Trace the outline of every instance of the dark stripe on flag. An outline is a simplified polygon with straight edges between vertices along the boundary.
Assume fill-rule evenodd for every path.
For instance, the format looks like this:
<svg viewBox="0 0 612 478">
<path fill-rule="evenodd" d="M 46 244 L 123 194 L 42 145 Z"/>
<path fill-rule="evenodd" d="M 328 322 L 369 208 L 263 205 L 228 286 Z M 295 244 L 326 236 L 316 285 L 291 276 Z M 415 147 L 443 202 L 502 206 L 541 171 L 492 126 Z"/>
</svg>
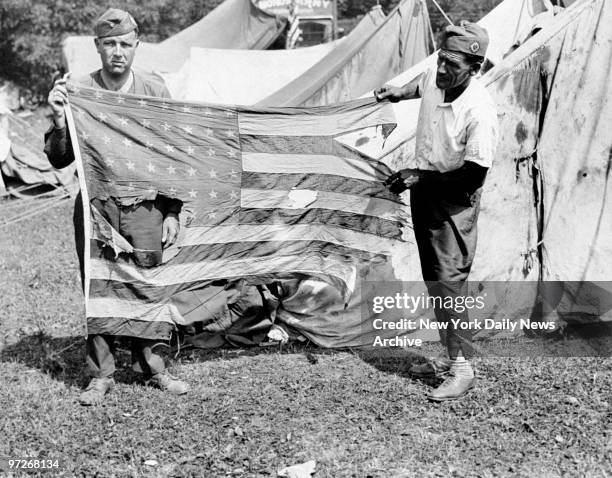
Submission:
<svg viewBox="0 0 612 478">
<path fill-rule="evenodd" d="M 309 224 L 335 226 L 394 239 L 400 239 L 402 234 L 401 224 L 398 222 L 371 216 L 361 215 L 339 211 L 323 209 L 255 209 L 244 208 L 239 211 L 239 224 L 282 224 L 286 225 Z"/>
<path fill-rule="evenodd" d="M 277 174 L 249 172 L 245 171 L 242 174 L 242 188 L 247 189 L 259 189 L 266 190 L 275 189 L 280 190 L 301 189 L 318 190 L 345 194 L 366 196 L 389 200 L 400 204 L 399 197 L 391 192 L 380 182 L 349 178 L 335 175 L 317 174 Z"/>
<path fill-rule="evenodd" d="M 90 335 L 100 335 L 131 336 L 147 339 L 162 340 L 169 340 L 175 325 L 165 322 L 153 322 L 133 319 L 110 317 L 87 317 L 87 333 Z"/>
<path fill-rule="evenodd" d="M 386 171 L 388 175 L 392 173 L 390 169 L 385 165 L 362 154 L 355 150 L 349 148 L 335 140 L 333 136 L 268 136 L 240 134 L 241 146 L 242 153 L 296 154 L 325 154 L 354 159 L 361 159 L 378 165 Z"/>
<path fill-rule="evenodd" d="M 287 241 L 232 242 L 186 246 L 181 247 L 177 255 L 172 258 L 172 265 L 195 263 L 210 260 L 229 259 L 234 260 L 244 258 L 289 256 L 305 253 L 316 253 L 325 256 L 333 256 L 339 260 L 354 258 L 363 261 L 376 261 L 385 260 L 386 256 L 382 254 L 378 254 L 325 241 L 293 240 Z M 105 247 L 101 241 L 91 240 L 91 257 L 104 257 Z M 125 263 L 124 254 L 115 260 L 120 263 Z"/>
</svg>

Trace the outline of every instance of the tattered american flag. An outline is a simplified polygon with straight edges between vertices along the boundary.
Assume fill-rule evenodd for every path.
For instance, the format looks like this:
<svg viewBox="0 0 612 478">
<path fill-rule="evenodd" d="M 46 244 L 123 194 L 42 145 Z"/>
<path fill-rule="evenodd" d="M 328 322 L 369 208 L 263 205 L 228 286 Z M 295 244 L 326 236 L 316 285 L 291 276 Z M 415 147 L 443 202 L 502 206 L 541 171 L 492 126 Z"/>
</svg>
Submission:
<svg viewBox="0 0 612 478">
<path fill-rule="evenodd" d="M 178 102 L 74 86 L 70 96 L 69 126 L 80 173 L 81 187 L 85 202 L 97 198 L 120 198 L 124 201 L 154 199 L 158 194 L 182 200 L 181 231 L 176 245 L 165 250 L 163 264 L 152 268 L 139 267 L 130 257 L 130 244 L 94 213 L 85 224 L 89 247 L 86 262 L 86 300 L 89 332 L 166 338 L 175 325 L 185 323 L 172 298 L 174 294 L 208 285 L 212 280 L 244 278 L 260 283 L 291 272 L 324 277 L 349 292 L 353 284 L 357 262 L 386 260 L 397 241 L 401 240 L 400 203 L 382 184 L 391 172 L 387 167 L 341 145 L 335 138 L 351 131 L 378 125 L 391 129 L 395 123 L 390 105 L 361 100 L 327 107 L 258 109 Z M 98 251 L 104 247 L 114 247 L 117 257 L 108 259 Z"/>
</svg>

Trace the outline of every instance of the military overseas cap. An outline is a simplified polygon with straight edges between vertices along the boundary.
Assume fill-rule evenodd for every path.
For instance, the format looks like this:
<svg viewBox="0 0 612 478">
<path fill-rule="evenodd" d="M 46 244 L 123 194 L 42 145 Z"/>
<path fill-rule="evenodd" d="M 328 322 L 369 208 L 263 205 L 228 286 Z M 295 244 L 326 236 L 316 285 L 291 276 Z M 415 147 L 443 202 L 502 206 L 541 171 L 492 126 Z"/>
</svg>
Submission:
<svg viewBox="0 0 612 478">
<path fill-rule="evenodd" d="M 106 37 L 123 35 L 138 29 L 137 23 L 129 13 L 120 9 L 110 8 L 96 21 L 94 30 L 97 38 L 102 38 Z"/>
<path fill-rule="evenodd" d="M 459 52 L 483 58 L 485 57 L 489 42 L 489 37 L 487 31 L 482 27 L 474 23 L 463 21 L 457 26 L 447 26 L 444 31 L 444 38 L 440 49 L 450 51 Z"/>
</svg>

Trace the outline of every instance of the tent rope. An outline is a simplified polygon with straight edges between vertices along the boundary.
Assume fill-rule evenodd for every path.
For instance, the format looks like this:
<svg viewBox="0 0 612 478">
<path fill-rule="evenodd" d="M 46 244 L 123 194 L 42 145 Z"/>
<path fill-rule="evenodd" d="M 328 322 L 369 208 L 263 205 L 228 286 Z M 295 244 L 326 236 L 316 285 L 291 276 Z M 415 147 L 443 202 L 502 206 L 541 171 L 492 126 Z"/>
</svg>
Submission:
<svg viewBox="0 0 612 478">
<path fill-rule="evenodd" d="M 430 35 L 432 44 L 432 48 L 435 50 L 436 49 L 436 45 L 435 36 L 431 22 L 431 20 L 428 15 L 428 28 Z M 423 4 L 426 9 L 426 0 L 423 0 Z"/>
<path fill-rule="evenodd" d="M 26 212 L 25 214 L 13 216 L 8 219 L 0 224 L 0 229 L 15 224 L 19 222 L 33 217 L 39 214 L 55 207 L 63 202 L 71 196 L 67 193 L 57 198 L 52 198 L 45 201 L 40 201 L 44 203 L 43 204 L 33 208 Z"/>
<path fill-rule="evenodd" d="M 431 0 L 438 9 L 449 24 L 449 25 L 454 26 L 454 24 L 436 0 Z"/>
</svg>

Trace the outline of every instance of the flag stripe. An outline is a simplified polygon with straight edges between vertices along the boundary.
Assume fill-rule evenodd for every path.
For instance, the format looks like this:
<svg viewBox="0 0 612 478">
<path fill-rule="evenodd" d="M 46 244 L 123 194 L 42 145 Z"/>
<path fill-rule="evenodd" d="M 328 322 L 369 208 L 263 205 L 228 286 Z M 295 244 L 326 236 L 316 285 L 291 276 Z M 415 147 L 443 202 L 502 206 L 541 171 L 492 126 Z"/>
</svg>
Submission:
<svg viewBox="0 0 612 478">
<path fill-rule="evenodd" d="M 401 238 L 402 231 L 400 222 L 375 217 L 325 209 L 254 209 L 242 208 L 238 213 L 238 223 L 243 224 L 283 224 L 288 225 L 307 224 L 336 226 L 384 237 L 397 239 Z"/>
<path fill-rule="evenodd" d="M 109 311 L 119 309 L 122 304 L 114 305 L 116 299 L 112 298 L 107 299 L 92 299 L 97 304 L 91 310 L 87 319 L 87 333 L 90 335 L 98 335 L 133 336 L 146 339 L 163 340 L 169 340 L 175 327 L 172 321 L 173 316 L 167 315 L 168 320 L 162 320 L 154 321 L 148 320 L 149 315 L 143 320 L 133 318 L 139 315 L 121 316 L 109 316 Z M 126 311 L 133 310 L 128 307 Z"/>
<path fill-rule="evenodd" d="M 319 254 L 328 258 L 341 261 L 354 257 L 369 261 L 384 261 L 388 254 L 378 254 L 324 241 L 292 240 L 288 241 L 231 242 L 211 244 L 200 244 L 180 247 L 177 254 L 171 258 L 174 265 L 196 263 L 208 260 L 230 259 L 234 260 L 280 256 L 297 256 L 302 252 L 307 253 Z M 106 256 L 105 247 L 102 241 L 94 240 L 91 245 L 92 251 L 92 256 L 102 258 Z M 129 263 L 119 257 L 116 262 L 126 264 Z"/>
<path fill-rule="evenodd" d="M 242 188 L 247 189 L 274 190 L 309 189 L 353 195 L 369 196 L 394 202 L 399 202 L 398 196 L 392 193 L 380 182 L 349 178 L 334 175 L 316 174 L 273 174 L 263 173 L 243 172 L 242 177 Z"/>
<path fill-rule="evenodd" d="M 355 150 L 350 149 L 338 142 L 332 136 L 312 136 L 314 137 L 300 136 L 291 137 L 281 136 L 241 135 L 241 152 L 246 153 L 293 154 L 307 155 L 299 161 L 308 161 L 308 155 L 332 155 L 344 158 L 349 158 L 358 159 L 377 166 L 383 170 L 388 170 L 391 175 L 391 171 L 383 163 L 372 160 Z"/>
<path fill-rule="evenodd" d="M 388 176 L 384 168 L 378 167 L 374 163 L 356 159 L 343 158 L 332 155 L 325 155 L 279 154 L 257 153 L 243 153 L 243 170 L 251 172 L 285 174 L 315 174 L 334 175 L 369 181 L 374 180 L 384 181 Z"/>
<path fill-rule="evenodd" d="M 311 196 L 313 201 L 305 204 L 303 208 L 319 208 L 343 211 L 350 213 L 372 216 L 393 220 L 398 220 L 402 206 L 395 202 L 383 199 L 369 198 L 361 196 L 314 190 L 290 190 L 286 191 L 272 190 L 243 189 L 241 193 L 241 207 L 250 208 L 277 208 L 290 209 L 299 206 L 302 196 L 306 196 L 303 200 L 308 201 Z"/>
<path fill-rule="evenodd" d="M 225 226 L 201 226 L 184 228 L 180 237 L 181 247 L 230 242 L 243 242 L 248 243 L 266 241 L 292 241 L 296 240 L 313 241 L 323 241 L 374 254 L 382 254 L 389 255 L 397 241 L 360 232 L 332 226 L 302 225 L 229 225 Z"/>
<path fill-rule="evenodd" d="M 395 124 L 395 119 L 391 109 L 386 108 L 384 104 L 375 104 L 373 99 L 358 100 L 336 105 L 310 108 L 269 108 L 256 110 L 243 108 L 239 109 L 239 126 L 241 134 L 266 135 L 273 136 L 277 135 L 290 136 L 315 136 L 344 134 L 357 129 L 386 124 Z M 367 104 L 371 108 L 363 108 Z"/>
<path fill-rule="evenodd" d="M 344 279 L 354 275 L 354 270 L 350 265 L 334 261 L 328 261 L 323 257 L 311 254 L 303 254 L 296 256 L 283 256 L 271 258 L 250 258 L 246 260 L 216 260 L 202 261 L 196 264 L 179 264 L 167 263 L 163 267 L 141 268 L 131 264 L 115 262 L 93 257 L 91 259 L 91 280 L 131 283 L 136 287 L 147 285 L 158 287 L 174 286 L 170 290 L 176 290 L 176 284 L 200 282 L 205 283 L 213 279 L 232 278 L 271 275 L 278 273 L 289 273 L 293 272 L 319 275 L 326 274 Z M 107 292 L 112 293 L 112 287 Z"/>
</svg>

